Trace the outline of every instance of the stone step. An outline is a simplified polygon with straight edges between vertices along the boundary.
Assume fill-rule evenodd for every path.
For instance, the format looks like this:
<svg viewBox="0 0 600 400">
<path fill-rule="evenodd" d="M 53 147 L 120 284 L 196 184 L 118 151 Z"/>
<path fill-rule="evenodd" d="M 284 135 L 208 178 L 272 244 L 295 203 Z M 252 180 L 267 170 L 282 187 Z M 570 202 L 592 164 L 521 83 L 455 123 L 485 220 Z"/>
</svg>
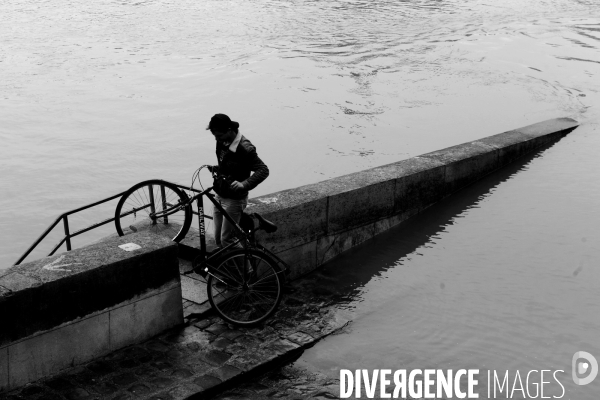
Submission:
<svg viewBox="0 0 600 400">
<path fill-rule="evenodd" d="M 188 318 L 192 314 L 195 318 L 199 318 L 205 315 L 211 311 L 211 307 L 208 301 L 206 289 L 206 279 L 197 274 L 190 274 L 188 275 L 181 275 L 181 279 L 182 295 L 184 311 L 184 318 Z M 192 268 L 192 261 L 180 258 L 179 257 L 180 267 L 180 273 L 191 270 Z"/>
<path fill-rule="evenodd" d="M 51 377 L 25 386 L 12 392 L 0 394 L 0 399 L 25 399 L 38 400 L 44 398 L 65 399 L 106 399 L 110 400 L 139 398 L 172 400 L 210 398 L 223 391 L 296 359 L 305 350 L 323 338 L 345 327 L 348 323 L 348 318 L 335 309 L 332 290 L 316 290 L 322 286 L 327 289 L 330 285 L 328 280 L 307 277 L 291 283 L 291 294 L 286 295 L 277 313 L 264 324 L 254 327 L 236 327 L 226 324 L 217 316 L 205 313 L 200 315 L 188 314 L 184 324 L 143 343 L 124 348 L 101 358 Z M 186 310 L 194 305 L 186 302 Z"/>
</svg>

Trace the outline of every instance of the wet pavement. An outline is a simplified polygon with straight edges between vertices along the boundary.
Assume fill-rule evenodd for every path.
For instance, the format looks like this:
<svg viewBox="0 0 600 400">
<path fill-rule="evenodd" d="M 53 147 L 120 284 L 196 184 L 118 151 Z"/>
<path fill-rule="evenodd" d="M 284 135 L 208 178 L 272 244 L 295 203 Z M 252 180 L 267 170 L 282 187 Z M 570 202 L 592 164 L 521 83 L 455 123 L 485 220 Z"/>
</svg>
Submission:
<svg viewBox="0 0 600 400">
<path fill-rule="evenodd" d="M 215 397 L 214 400 L 242 400 L 246 399 L 259 400 L 266 400 L 280 398 L 294 400 L 308 399 L 322 400 L 339 398 L 339 380 L 330 378 L 323 374 L 311 372 L 303 368 L 292 365 L 287 365 L 264 374 L 251 382 L 244 383 L 234 389 L 229 390 Z"/>
<path fill-rule="evenodd" d="M 241 389 L 251 398 L 261 398 L 255 396 L 285 397 L 290 393 L 302 396 L 304 392 L 314 397 L 335 398 L 335 392 L 330 388 L 331 382 L 320 376 L 319 385 L 308 385 L 309 378 L 304 379 L 300 389 L 266 384 L 272 378 L 264 377 L 257 383 L 257 377 L 289 363 L 301 355 L 302 351 L 328 335 L 341 331 L 350 322 L 334 308 L 336 293 L 331 290 L 331 281 L 316 272 L 287 284 L 283 302 L 275 315 L 261 326 L 249 328 L 239 328 L 225 323 L 204 306 L 199 306 L 188 301 L 184 303 L 185 324 L 143 343 L 125 348 L 89 363 L 7 393 L 0 394 L 0 399 L 63 400 L 81 400 L 104 399 L 115 400 L 138 399 L 157 399 L 170 400 L 192 398 L 209 398 L 248 382 L 254 382 L 253 386 L 244 385 Z"/>
</svg>

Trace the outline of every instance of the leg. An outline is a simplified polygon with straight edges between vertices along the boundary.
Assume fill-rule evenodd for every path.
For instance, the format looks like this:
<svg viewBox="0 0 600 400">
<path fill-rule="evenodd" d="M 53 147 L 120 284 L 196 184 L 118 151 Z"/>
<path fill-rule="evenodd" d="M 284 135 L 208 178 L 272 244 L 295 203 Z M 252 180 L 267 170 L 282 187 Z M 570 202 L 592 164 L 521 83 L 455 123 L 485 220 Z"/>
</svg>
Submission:
<svg viewBox="0 0 600 400">
<path fill-rule="evenodd" d="M 233 199 L 220 198 L 220 203 L 224 209 L 238 225 L 243 212 L 247 205 L 247 197 L 244 198 L 239 200 Z M 234 226 L 226 219 L 221 214 L 220 235 L 220 241 L 223 247 L 235 241 L 236 237 L 236 231 Z M 239 243 L 236 247 L 242 247 Z M 215 220 L 215 227 L 217 224 Z"/>
</svg>

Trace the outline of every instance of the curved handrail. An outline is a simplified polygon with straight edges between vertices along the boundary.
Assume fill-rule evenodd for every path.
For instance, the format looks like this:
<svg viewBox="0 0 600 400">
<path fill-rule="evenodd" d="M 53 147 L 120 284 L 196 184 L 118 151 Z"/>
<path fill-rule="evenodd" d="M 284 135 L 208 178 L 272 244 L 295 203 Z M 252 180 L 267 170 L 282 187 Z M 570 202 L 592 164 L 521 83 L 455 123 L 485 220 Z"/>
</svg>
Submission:
<svg viewBox="0 0 600 400">
<path fill-rule="evenodd" d="M 66 242 L 67 251 L 71 251 L 71 243 L 70 238 L 115 220 L 114 218 L 103 221 L 99 224 L 95 224 L 89 227 L 75 232 L 71 234 L 69 231 L 68 220 L 69 215 L 79 212 L 106 202 L 110 201 L 123 195 L 125 192 L 120 193 L 104 199 L 66 212 L 60 215 L 38 238 L 23 254 L 14 265 L 19 265 L 39 244 L 54 228 L 62 219 L 65 231 L 65 236 L 54 248 L 49 255 L 50 256 L 54 254 L 62 244 Z"/>
<path fill-rule="evenodd" d="M 68 216 L 115 199 L 122 196 L 127 191 L 123 191 L 115 195 L 66 212 L 60 215 L 38 238 L 21 256 L 14 265 L 20 265 L 24 260 L 41 242 L 56 226 L 62 219 L 65 235 L 47 256 L 51 256 L 66 242 L 67 251 L 71 251 L 71 238 L 96 228 L 114 221 L 114 217 L 102 221 L 71 233 L 69 229 Z M 199 190 L 183 185 L 172 183 L 177 186 L 189 190 L 200 193 Z"/>
</svg>

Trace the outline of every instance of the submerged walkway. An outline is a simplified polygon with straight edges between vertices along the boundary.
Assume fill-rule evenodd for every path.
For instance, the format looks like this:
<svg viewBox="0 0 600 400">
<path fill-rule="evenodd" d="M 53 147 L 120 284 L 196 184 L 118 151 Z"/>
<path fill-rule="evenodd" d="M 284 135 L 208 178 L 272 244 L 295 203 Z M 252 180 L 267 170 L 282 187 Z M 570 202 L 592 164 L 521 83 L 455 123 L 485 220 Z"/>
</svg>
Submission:
<svg viewBox="0 0 600 400">
<path fill-rule="evenodd" d="M 125 348 L 89 363 L 72 369 L 60 374 L 25 386 L 12 392 L 0 394 L 0 399 L 61 400 L 78 400 L 107 399 L 111 400 L 142 399 L 170 400 L 193 398 L 209 398 L 260 375 L 299 356 L 301 352 L 323 338 L 343 328 L 349 321 L 335 312 L 333 305 L 336 295 L 331 290 L 331 279 L 320 275 L 318 270 L 304 278 L 288 283 L 286 293 L 277 313 L 262 326 L 251 328 L 239 328 L 226 324 L 204 307 L 188 301 L 184 303 L 185 324 L 143 343 Z M 323 393 L 326 397 L 335 398 L 335 393 Z"/>
</svg>

